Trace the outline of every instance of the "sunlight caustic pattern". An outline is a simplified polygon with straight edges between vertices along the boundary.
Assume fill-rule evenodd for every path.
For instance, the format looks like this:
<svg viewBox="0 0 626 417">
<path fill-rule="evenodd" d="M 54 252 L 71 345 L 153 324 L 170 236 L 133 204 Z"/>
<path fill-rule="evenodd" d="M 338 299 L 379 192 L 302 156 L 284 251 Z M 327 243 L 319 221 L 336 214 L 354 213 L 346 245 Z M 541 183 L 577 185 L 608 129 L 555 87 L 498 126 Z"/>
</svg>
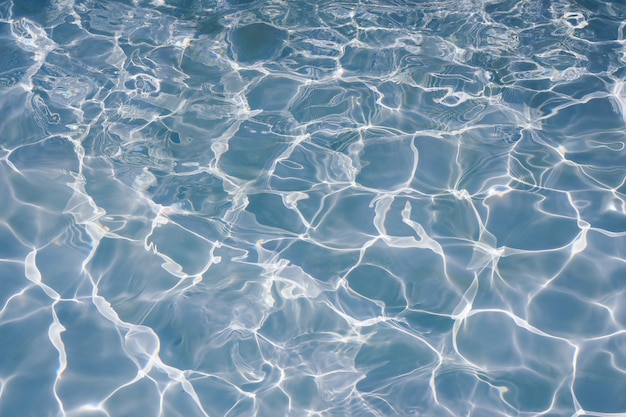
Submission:
<svg viewBox="0 0 626 417">
<path fill-rule="evenodd" d="M 626 7 L 620 1 L 286 1 L 117 1 L 71 0 L 32 2 L 0 1 L 0 350 L 0 415 L 89 417 L 144 416 L 623 416 L 626 411 L 626 156 L 623 143 L 626 126 Z"/>
</svg>

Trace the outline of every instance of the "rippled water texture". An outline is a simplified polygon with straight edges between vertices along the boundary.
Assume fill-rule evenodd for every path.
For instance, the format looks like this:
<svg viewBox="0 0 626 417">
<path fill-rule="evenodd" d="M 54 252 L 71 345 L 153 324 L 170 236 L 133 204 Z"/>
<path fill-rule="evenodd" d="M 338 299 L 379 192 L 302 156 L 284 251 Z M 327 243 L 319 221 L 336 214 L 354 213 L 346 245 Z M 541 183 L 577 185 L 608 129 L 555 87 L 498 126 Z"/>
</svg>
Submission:
<svg viewBox="0 0 626 417">
<path fill-rule="evenodd" d="M 626 3 L 620 0 L 290 1 L 135 0 L 0 1 L 0 416 L 74 417 L 171 416 L 626 416 Z"/>
</svg>

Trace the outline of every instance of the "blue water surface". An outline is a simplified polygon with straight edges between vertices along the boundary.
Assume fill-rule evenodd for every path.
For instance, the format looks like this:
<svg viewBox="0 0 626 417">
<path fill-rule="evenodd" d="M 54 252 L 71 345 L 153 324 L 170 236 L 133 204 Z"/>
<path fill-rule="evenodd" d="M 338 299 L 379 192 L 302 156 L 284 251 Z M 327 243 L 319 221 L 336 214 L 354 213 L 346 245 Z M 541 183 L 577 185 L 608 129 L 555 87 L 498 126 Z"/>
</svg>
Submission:
<svg viewBox="0 0 626 417">
<path fill-rule="evenodd" d="M 284 1 L 238 0 L 1 0 L 0 11 L 0 417 L 391 416 L 626 416 L 626 3 L 619 0 Z"/>
</svg>

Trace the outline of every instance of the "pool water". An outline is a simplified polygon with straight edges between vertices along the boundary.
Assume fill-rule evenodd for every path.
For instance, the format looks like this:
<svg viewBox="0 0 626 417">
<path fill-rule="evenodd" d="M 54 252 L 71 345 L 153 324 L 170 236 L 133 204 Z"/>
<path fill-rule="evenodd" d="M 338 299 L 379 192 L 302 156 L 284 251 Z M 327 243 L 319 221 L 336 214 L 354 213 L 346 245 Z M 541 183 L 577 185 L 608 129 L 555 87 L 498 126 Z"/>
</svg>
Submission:
<svg viewBox="0 0 626 417">
<path fill-rule="evenodd" d="M 10 0 L 0 4 L 0 416 L 74 417 L 219 416 L 625 416 L 626 406 L 626 4 L 618 0 L 335 1 L 187 0 Z"/>
</svg>

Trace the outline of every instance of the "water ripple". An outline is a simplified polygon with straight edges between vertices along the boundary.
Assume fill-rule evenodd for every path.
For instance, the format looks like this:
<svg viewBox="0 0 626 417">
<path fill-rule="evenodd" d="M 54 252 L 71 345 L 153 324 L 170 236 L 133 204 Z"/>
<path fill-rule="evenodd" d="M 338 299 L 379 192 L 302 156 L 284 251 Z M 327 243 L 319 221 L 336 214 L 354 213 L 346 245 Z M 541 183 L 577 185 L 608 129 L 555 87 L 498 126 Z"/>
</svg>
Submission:
<svg viewBox="0 0 626 417">
<path fill-rule="evenodd" d="M 0 415 L 371 416 L 439 415 L 444 416 L 617 416 L 626 413 L 624 266 L 626 249 L 626 160 L 623 134 L 626 115 L 624 6 L 618 1 L 470 1 L 262 2 L 242 0 L 188 2 L 175 0 L 26 2 L 16 0 L 0 3 L 0 273 L 0 339 L 4 341 L 0 363 Z"/>
</svg>

